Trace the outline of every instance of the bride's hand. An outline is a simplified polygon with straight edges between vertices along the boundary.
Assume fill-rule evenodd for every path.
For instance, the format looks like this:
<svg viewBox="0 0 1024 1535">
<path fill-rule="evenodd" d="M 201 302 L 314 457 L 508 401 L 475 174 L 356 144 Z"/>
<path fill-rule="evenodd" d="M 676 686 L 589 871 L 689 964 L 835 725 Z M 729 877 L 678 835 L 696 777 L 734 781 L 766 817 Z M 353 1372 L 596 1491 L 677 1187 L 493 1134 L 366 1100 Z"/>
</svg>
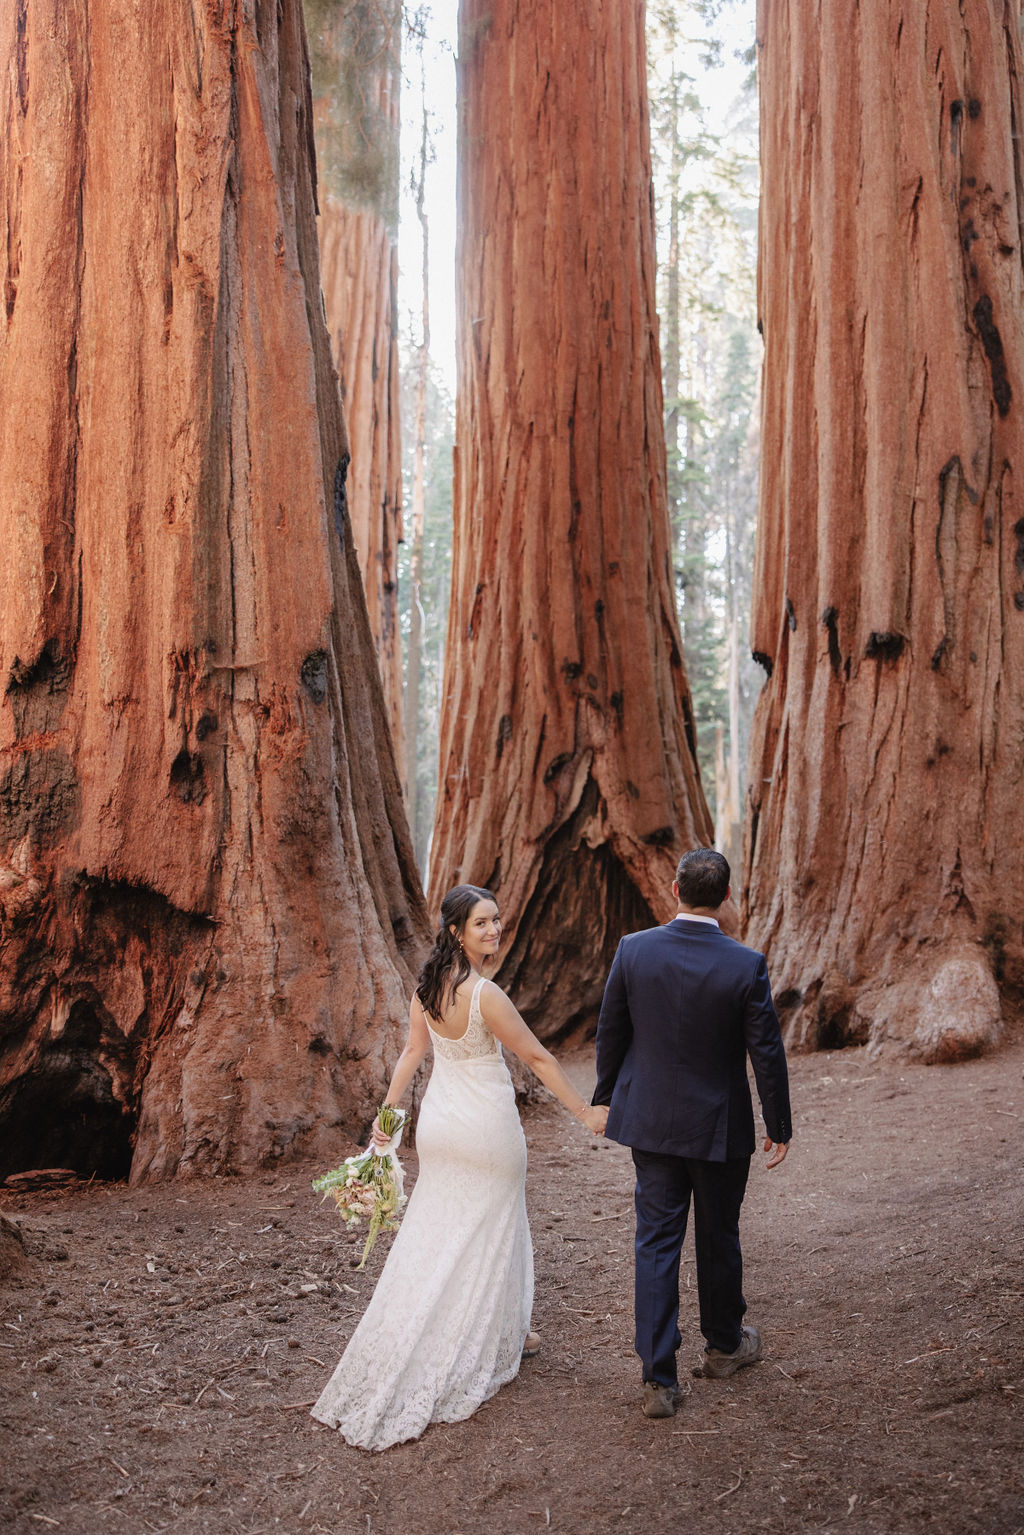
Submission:
<svg viewBox="0 0 1024 1535">
<path fill-rule="evenodd" d="M 580 1116 L 581 1121 L 595 1134 L 603 1136 L 609 1112 L 608 1106 L 602 1105 L 590 1105 Z"/>
<path fill-rule="evenodd" d="M 375 1115 L 372 1127 L 372 1139 L 373 1143 L 377 1148 L 382 1150 L 387 1148 L 391 1143 L 393 1137 L 387 1135 L 381 1130 L 378 1119 Z"/>
</svg>

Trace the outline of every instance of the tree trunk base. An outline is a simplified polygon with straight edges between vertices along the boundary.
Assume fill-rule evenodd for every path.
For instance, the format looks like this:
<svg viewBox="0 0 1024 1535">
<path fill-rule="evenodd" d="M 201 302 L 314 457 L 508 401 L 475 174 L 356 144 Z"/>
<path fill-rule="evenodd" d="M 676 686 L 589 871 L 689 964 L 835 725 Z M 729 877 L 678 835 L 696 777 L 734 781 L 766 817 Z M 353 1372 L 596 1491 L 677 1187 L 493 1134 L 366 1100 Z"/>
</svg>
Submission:
<svg viewBox="0 0 1024 1535">
<path fill-rule="evenodd" d="M 987 950 L 966 941 L 938 948 L 929 947 L 890 965 L 884 975 L 858 987 L 834 970 L 802 987 L 780 993 L 776 1000 L 784 1021 L 787 1045 L 794 1050 L 838 1049 L 867 1044 L 872 1054 L 900 1054 L 927 1064 L 951 1063 L 975 1057 L 999 1045 L 1006 1031 L 1000 994 Z"/>
<path fill-rule="evenodd" d="M 181 1003 L 195 968 L 211 941 L 211 924 L 177 910 L 152 892 L 96 879 L 67 880 L 62 891 L 45 890 L 38 880 L 28 878 L 0 889 L 0 917 L 7 939 L 0 986 L 0 1130 L 0 1177 L 26 1170 L 59 1166 L 105 1179 L 128 1178 L 134 1153 L 142 1084 L 152 1048 L 169 1015 Z"/>
<path fill-rule="evenodd" d="M 30 1261 L 26 1253 L 23 1236 L 19 1225 L 0 1214 L 0 1283 L 9 1282 L 19 1278 L 30 1268 Z"/>
<path fill-rule="evenodd" d="M 628 871 L 611 846 L 599 840 L 598 790 L 591 780 L 575 816 L 549 840 L 530 900 L 519 916 L 513 942 L 495 979 L 510 988 L 517 1007 L 538 1036 L 549 1045 L 579 1046 L 595 1034 L 607 975 L 622 935 L 653 926 L 659 919 L 644 899 Z"/>
</svg>

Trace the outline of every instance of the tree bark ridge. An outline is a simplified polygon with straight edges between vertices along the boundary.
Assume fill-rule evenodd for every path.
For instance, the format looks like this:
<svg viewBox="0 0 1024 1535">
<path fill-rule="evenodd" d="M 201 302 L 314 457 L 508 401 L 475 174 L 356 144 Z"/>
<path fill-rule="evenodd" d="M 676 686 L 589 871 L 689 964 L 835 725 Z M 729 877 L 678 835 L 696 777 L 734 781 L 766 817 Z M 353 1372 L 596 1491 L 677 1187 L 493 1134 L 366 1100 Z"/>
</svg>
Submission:
<svg viewBox="0 0 1024 1535">
<path fill-rule="evenodd" d="M 397 218 L 398 214 L 401 6 L 394 0 L 312 0 L 306 7 L 312 44 L 313 110 L 319 164 L 321 277 L 327 322 L 340 381 L 350 445 L 349 502 L 353 530 L 398 762 L 404 765 L 401 649 L 398 618 L 398 546 L 403 537 L 399 388 Z"/>
</svg>

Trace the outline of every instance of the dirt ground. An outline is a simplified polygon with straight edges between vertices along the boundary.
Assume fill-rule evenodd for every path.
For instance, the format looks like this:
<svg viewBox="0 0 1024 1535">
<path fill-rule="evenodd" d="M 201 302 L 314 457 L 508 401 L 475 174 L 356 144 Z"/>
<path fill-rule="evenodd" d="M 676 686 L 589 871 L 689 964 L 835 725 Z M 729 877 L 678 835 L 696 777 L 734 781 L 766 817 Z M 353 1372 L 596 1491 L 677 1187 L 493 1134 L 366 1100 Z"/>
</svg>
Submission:
<svg viewBox="0 0 1024 1535">
<path fill-rule="evenodd" d="M 421 1440 L 374 1456 L 351 1449 L 307 1414 L 367 1300 L 390 1239 L 382 1239 L 365 1274 L 354 1271 L 359 1246 L 308 1187 L 313 1168 L 290 1167 L 279 1176 L 130 1189 L 116 1184 L 3 1196 L 0 1208 L 21 1224 L 30 1256 L 0 1287 L 0 1524 L 9 1535 L 175 1532 L 328 1532 L 332 1535 L 509 1535 L 550 1530 L 572 1535 L 678 1528 L 690 1535 L 807 1531 L 1024 1535 L 1024 1427 L 1020 1305 L 1024 1283 L 1024 1209 L 1020 1140 L 1024 1109 L 1024 1044 L 992 1058 L 940 1069 L 871 1061 L 862 1049 L 792 1061 L 796 1139 L 786 1164 L 770 1174 L 755 1165 L 745 1207 L 746 1298 L 766 1341 L 765 1361 L 724 1383 L 689 1378 L 690 1394 L 674 1420 L 650 1422 L 639 1413 L 639 1369 L 631 1347 L 631 1164 L 624 1148 L 593 1140 L 551 1101 L 525 1111 L 542 1355 L 467 1423 L 430 1428 Z M 692 1250 L 684 1250 L 681 1376 L 699 1355 Z M 590 1062 L 580 1055 L 569 1066 L 585 1086 Z"/>
</svg>

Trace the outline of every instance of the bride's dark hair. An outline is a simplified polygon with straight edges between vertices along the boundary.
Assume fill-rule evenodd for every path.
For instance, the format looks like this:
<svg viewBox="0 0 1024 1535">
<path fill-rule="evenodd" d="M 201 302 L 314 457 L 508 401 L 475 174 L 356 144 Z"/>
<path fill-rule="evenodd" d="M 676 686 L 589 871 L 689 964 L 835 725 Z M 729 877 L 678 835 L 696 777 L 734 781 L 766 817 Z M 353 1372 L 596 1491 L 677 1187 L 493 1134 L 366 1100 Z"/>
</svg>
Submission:
<svg viewBox="0 0 1024 1535">
<path fill-rule="evenodd" d="M 460 939 L 473 908 L 480 900 L 496 901 L 492 893 L 484 888 L 462 883 L 448 891 L 441 902 L 440 923 L 433 946 L 420 971 L 416 993 L 427 1015 L 436 1020 L 441 1020 L 445 1002 L 450 1001 L 457 989 L 470 973 L 470 966 L 462 948 Z"/>
</svg>

